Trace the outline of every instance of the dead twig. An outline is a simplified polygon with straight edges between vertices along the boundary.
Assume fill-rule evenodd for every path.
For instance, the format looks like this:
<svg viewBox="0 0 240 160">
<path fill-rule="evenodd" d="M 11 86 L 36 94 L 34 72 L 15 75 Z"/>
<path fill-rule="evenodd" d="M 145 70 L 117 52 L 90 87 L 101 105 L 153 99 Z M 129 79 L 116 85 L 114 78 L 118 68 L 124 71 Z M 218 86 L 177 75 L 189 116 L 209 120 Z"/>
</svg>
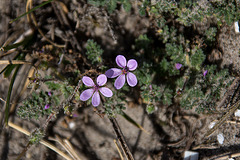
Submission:
<svg viewBox="0 0 240 160">
<path fill-rule="evenodd" d="M 118 145 L 117 141 L 114 139 L 114 143 L 115 143 L 117 149 L 120 156 L 121 160 L 125 160 L 124 159 Z"/>
<path fill-rule="evenodd" d="M 57 142 L 70 154 L 68 155 L 72 155 L 70 156 L 75 160 L 81 160 L 81 159 L 74 150 L 71 144 L 67 139 L 63 139 L 63 140 L 58 136 L 55 137 L 57 138 L 51 138 L 49 139 Z"/>
<path fill-rule="evenodd" d="M 33 22 L 34 26 L 36 27 L 38 31 L 45 40 L 48 41 L 48 42 L 56 47 L 60 48 L 64 48 L 66 46 L 64 45 L 60 45 L 53 42 L 45 36 L 41 29 L 39 27 L 36 19 L 33 13 L 29 13 L 27 18 L 30 23 Z M 32 0 L 28 0 L 30 1 L 27 1 L 26 8 L 26 12 L 29 12 L 29 9 L 32 9 Z M 53 3 L 52 1 L 51 3 Z M 30 16 L 31 14 L 31 18 Z"/>
<path fill-rule="evenodd" d="M 72 30 L 72 28 L 65 14 L 64 9 L 65 8 L 63 3 L 57 1 L 53 1 L 51 4 L 58 19 L 61 24 L 61 25 L 64 29 L 67 36 L 73 48 L 76 46 L 79 51 L 81 51 L 82 50 L 80 45 L 77 39 Z M 65 28 L 67 27 L 68 29 Z"/>
<path fill-rule="evenodd" d="M 33 64 L 31 62 L 20 60 L 0 60 L 0 65 L 5 64 Z"/>
<path fill-rule="evenodd" d="M 67 160 L 72 160 L 72 158 L 67 155 L 60 150 L 50 143 L 44 140 L 41 140 L 40 143 L 51 149 L 56 152 L 60 155 Z M 9 126 L 18 131 L 25 134 L 25 135 L 30 136 L 30 132 L 29 132 L 26 130 L 17 125 L 13 124 L 15 123 L 9 122 L 8 121 L 8 126 Z"/>
<path fill-rule="evenodd" d="M 217 128 L 223 124 L 230 115 L 234 113 L 239 106 L 240 102 L 240 100 L 235 101 L 237 100 L 235 99 L 238 99 L 238 95 L 234 95 L 238 93 L 235 92 L 239 92 L 239 82 L 240 78 L 238 76 L 233 82 L 230 87 L 229 87 L 227 92 L 224 97 L 220 103 L 217 107 L 217 108 L 222 106 L 225 102 L 227 98 L 230 94 L 231 92 L 234 88 L 235 85 L 236 87 L 236 83 L 238 83 L 238 87 L 237 89 L 232 96 L 231 100 L 229 104 L 230 106 L 232 102 L 234 103 L 223 117 L 209 130 L 207 132 L 204 137 L 205 138 L 209 137 L 212 133 L 214 133 Z"/>
<path fill-rule="evenodd" d="M 26 38 L 32 36 L 34 33 L 35 32 L 31 29 L 29 29 L 23 33 L 21 33 L 19 37 L 12 43 L 15 44 L 19 44 L 23 42 Z M 16 38 L 15 35 L 11 37 L 3 44 L 3 45 L 0 49 L 0 51 L 5 51 L 4 47 L 8 46 L 9 44 L 10 43 Z M 3 57 L 11 54 L 17 50 L 17 48 L 12 48 L 14 49 L 11 49 L 6 52 L 2 54 L 0 54 L 0 58 L 2 58 Z"/>
<path fill-rule="evenodd" d="M 238 108 L 240 104 L 240 100 L 238 100 L 229 110 L 218 122 L 213 126 L 215 127 L 213 127 L 209 130 L 207 132 L 204 137 L 205 138 L 209 137 L 212 133 L 214 133 L 217 128 L 219 128 L 219 126 L 221 126 L 231 114 L 233 114 L 237 108 Z"/>
<path fill-rule="evenodd" d="M 220 108 L 225 102 L 227 98 L 231 92 L 234 88 L 234 87 L 239 80 L 240 82 L 240 77 L 236 77 L 238 78 L 235 78 L 233 82 L 228 89 L 227 93 L 225 94 L 221 101 L 216 108 Z"/>
<path fill-rule="evenodd" d="M 231 154 L 223 156 L 218 158 L 213 158 L 216 160 L 224 160 L 232 158 L 240 157 L 240 153 L 233 153 L 235 154 Z"/>
<path fill-rule="evenodd" d="M 133 156 L 126 142 L 122 132 L 118 124 L 116 119 L 112 117 L 108 117 L 108 118 L 112 124 L 115 134 L 116 135 L 119 142 L 124 153 L 128 160 L 134 160 Z"/>
</svg>

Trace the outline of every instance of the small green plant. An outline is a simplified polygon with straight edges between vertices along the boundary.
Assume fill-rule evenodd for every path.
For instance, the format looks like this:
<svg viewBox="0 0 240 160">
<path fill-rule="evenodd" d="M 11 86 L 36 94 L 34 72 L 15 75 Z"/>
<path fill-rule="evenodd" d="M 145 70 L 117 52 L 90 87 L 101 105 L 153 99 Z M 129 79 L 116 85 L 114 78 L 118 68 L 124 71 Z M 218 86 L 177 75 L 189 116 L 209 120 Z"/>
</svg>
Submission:
<svg viewBox="0 0 240 160">
<path fill-rule="evenodd" d="M 31 134 L 29 138 L 29 142 L 31 145 L 36 144 L 37 144 L 44 138 L 45 134 L 43 130 L 38 128 L 34 130 Z"/>
<path fill-rule="evenodd" d="M 136 72 L 141 97 L 146 105 L 148 113 L 153 112 L 158 104 L 170 105 L 174 103 L 179 89 L 183 89 L 180 98 L 180 105 L 187 109 L 192 108 L 197 105 L 200 109 L 204 105 L 212 103 L 212 107 L 220 97 L 222 91 L 231 81 L 231 77 L 227 77 L 229 71 L 225 70 L 219 70 L 210 65 L 205 65 L 207 54 L 207 47 L 202 47 L 208 45 L 212 48 L 216 42 L 217 32 L 222 23 L 231 24 L 239 17 L 238 4 L 234 2 L 218 1 L 205 2 L 193 1 L 166 1 L 162 0 L 154 2 L 144 0 L 138 3 L 139 14 L 142 16 L 150 16 L 155 28 L 155 35 L 141 35 L 135 40 L 134 55 L 137 59 L 141 59 L 139 68 Z M 31 100 L 24 102 L 24 107 L 19 108 L 29 108 L 31 111 L 37 104 L 42 116 L 51 113 L 43 108 L 49 107 L 53 104 L 57 105 L 60 104 L 60 95 L 54 96 L 50 98 L 42 91 L 38 94 L 34 93 Z M 88 40 L 86 44 L 86 52 L 87 58 L 92 65 L 100 66 L 104 66 L 103 51 L 99 45 L 92 40 Z M 117 4 L 122 5 L 126 10 L 130 10 L 133 2 L 126 0 L 112 0 L 110 1 L 90 0 L 89 3 L 99 7 L 106 7 L 110 13 L 114 12 L 117 8 Z M 193 27 L 196 21 L 206 21 L 215 15 L 215 27 L 209 26 L 197 36 L 190 35 L 187 31 L 192 31 L 197 34 Z M 46 82 L 50 90 L 56 92 L 58 89 L 66 99 L 73 91 L 73 87 L 65 83 L 60 83 Z M 106 110 L 111 114 L 116 113 L 109 110 L 114 109 L 107 104 L 120 103 L 120 99 L 116 98 L 117 100 L 106 101 Z M 33 117 L 38 118 L 36 115 L 40 113 L 24 115 L 25 111 L 19 109 L 19 114 L 22 118 Z M 124 66 L 119 65 L 122 69 L 121 73 L 128 74 L 132 74 L 125 63 Z M 124 84 L 119 82 L 120 75 L 115 82 L 115 88 L 120 89 Z M 207 77 L 214 72 L 215 81 L 211 81 Z M 128 82 L 129 86 L 135 86 L 137 83 Z M 203 76 L 203 70 L 208 70 L 207 74 Z M 122 109 L 125 108 L 120 105 L 118 108 Z M 228 82 L 223 85 L 222 81 Z M 111 78 L 116 76 L 107 76 Z M 210 101 L 211 98 L 215 100 Z M 84 89 L 83 86 L 80 90 Z"/>
<path fill-rule="evenodd" d="M 24 102 L 23 100 L 23 105 L 18 108 L 17 113 L 20 118 L 31 120 L 29 119 L 34 119 L 38 120 L 41 117 L 47 116 L 51 113 L 56 111 L 57 113 L 58 108 L 57 108 L 63 100 L 61 100 L 62 98 L 67 99 L 73 92 L 73 87 L 67 83 L 64 83 L 52 81 L 46 81 L 45 83 L 50 91 L 45 91 L 41 90 L 38 92 L 33 92 L 31 97 L 27 98 Z M 39 79 L 34 79 L 34 83 L 38 83 L 39 86 Z M 69 108 L 64 112 L 69 112 L 71 109 L 71 107 L 67 107 Z"/>
<path fill-rule="evenodd" d="M 116 91 L 113 91 L 113 96 L 110 98 L 106 99 L 104 103 L 105 111 L 106 114 L 111 117 L 115 117 L 117 114 L 121 114 L 123 110 L 127 109 L 126 108 L 124 103 L 126 103 L 125 94 L 124 94 L 120 92 L 120 93 Z"/>
<path fill-rule="evenodd" d="M 90 60 L 91 64 L 101 64 L 102 62 L 102 57 L 103 51 L 99 45 L 97 43 L 92 40 L 88 40 L 87 42 L 86 49 L 87 50 L 86 54 L 88 59 Z"/>
<path fill-rule="evenodd" d="M 108 0 L 110 1 L 104 0 L 106 1 L 102 0 L 88 0 L 88 4 L 89 3 L 96 6 L 106 6 L 109 12 L 113 12 L 117 7 L 118 2 L 119 3 L 122 4 L 122 5 L 126 11 L 129 11 L 131 8 L 131 1 L 129 0 Z"/>
<path fill-rule="evenodd" d="M 33 92 L 31 97 L 27 99 L 27 100 L 23 102 L 23 105 L 18 108 L 17 113 L 20 118 L 31 120 L 29 119 L 36 119 L 36 120 L 45 115 L 49 115 L 51 112 L 53 108 L 53 106 L 58 104 L 57 98 L 56 97 L 54 98 L 51 96 L 49 96 L 48 92 L 40 91 L 39 93 Z"/>
</svg>

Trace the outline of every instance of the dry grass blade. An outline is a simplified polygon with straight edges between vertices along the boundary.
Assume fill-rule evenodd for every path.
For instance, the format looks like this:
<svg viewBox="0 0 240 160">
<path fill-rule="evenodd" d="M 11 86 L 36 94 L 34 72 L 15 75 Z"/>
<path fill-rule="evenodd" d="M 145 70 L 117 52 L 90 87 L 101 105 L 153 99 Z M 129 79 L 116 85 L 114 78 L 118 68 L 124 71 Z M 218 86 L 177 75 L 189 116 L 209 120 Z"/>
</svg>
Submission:
<svg viewBox="0 0 240 160">
<path fill-rule="evenodd" d="M 235 78 L 234 80 L 228 89 L 227 94 L 226 92 L 224 96 L 216 108 L 220 108 L 225 102 L 230 93 L 234 90 L 234 86 L 240 81 L 240 77 Z"/>
<path fill-rule="evenodd" d="M 4 102 L 5 103 L 7 102 L 2 98 L 0 96 L 0 100 Z"/>
<path fill-rule="evenodd" d="M 60 150 L 50 143 L 44 140 L 41 140 L 40 143 L 51 149 L 60 155 L 67 160 L 72 160 L 72 158 L 67 155 Z M 18 126 L 11 122 L 8 122 L 8 126 L 9 126 L 15 129 L 20 132 L 26 134 L 24 135 L 30 136 L 30 132 L 29 132 L 26 130 Z"/>
<path fill-rule="evenodd" d="M 31 29 L 26 30 L 28 31 L 23 32 L 14 34 L 13 36 L 6 40 L 6 41 L 0 49 L 2 51 L 7 51 L 6 53 L 0 54 L 0 58 L 1 58 L 10 54 L 14 53 L 17 49 L 20 45 L 21 46 L 29 41 L 30 37 L 33 35 L 34 31 Z M 14 44 L 9 44 L 15 39 L 17 39 L 12 43 Z M 16 37 L 17 35 L 18 37 L 18 38 Z"/>
<path fill-rule="evenodd" d="M 120 145 L 125 155 L 128 160 L 134 160 L 134 158 L 126 142 L 122 132 L 118 124 L 116 119 L 112 117 L 108 117 L 110 121 L 111 122 L 115 133 L 117 138 L 118 138 Z"/>
<path fill-rule="evenodd" d="M 50 139 L 59 143 L 71 156 L 74 160 L 81 160 L 81 159 L 74 150 L 71 144 L 68 140 L 64 139 L 63 141 L 59 136 L 56 136 L 56 140 L 55 138 L 50 138 Z"/>
<path fill-rule="evenodd" d="M 118 145 L 116 140 L 114 138 L 114 142 L 115 144 L 117 149 L 120 156 L 121 160 L 125 160 L 124 159 Z"/>
<path fill-rule="evenodd" d="M 31 64 L 31 62 L 24 61 L 20 60 L 0 60 L 0 65 L 3 64 Z"/>
<path fill-rule="evenodd" d="M 233 114 L 238 107 L 239 107 L 240 101 L 239 99 L 229 110 L 218 122 L 214 125 L 214 127 L 207 131 L 207 132 L 204 137 L 205 138 L 209 137 L 212 133 L 214 133 L 217 128 L 219 128 L 219 126 L 221 126 L 231 114 Z"/>
<path fill-rule="evenodd" d="M 77 154 L 73 148 L 72 144 L 66 139 L 63 140 L 63 141 L 65 145 L 65 147 L 66 145 L 68 149 L 71 153 L 77 160 L 81 160 L 81 159 Z"/>
<path fill-rule="evenodd" d="M 77 46 L 75 47 L 79 50 L 82 50 L 80 45 L 74 33 L 71 25 L 70 24 L 66 15 L 66 13 L 67 15 L 66 10 L 68 8 L 64 7 L 66 5 L 61 2 L 55 1 L 54 1 L 51 3 L 54 11 L 60 23 L 63 27 L 64 28 L 66 29 L 64 30 L 69 30 L 65 32 L 65 33 L 69 40 L 72 45 L 73 46 Z"/>
<path fill-rule="evenodd" d="M 48 42 L 56 47 L 60 48 L 64 48 L 66 46 L 64 45 L 60 45 L 53 42 L 45 36 L 41 29 L 38 27 L 38 24 L 36 19 L 34 15 L 35 14 L 29 13 L 27 18 L 30 23 L 33 22 L 34 26 L 36 27 L 38 31 L 45 40 L 48 41 Z M 27 1 L 26 8 L 26 12 L 27 12 L 31 11 L 32 9 L 32 0 L 28 0 L 30 1 Z M 31 19 L 30 17 L 29 15 L 31 15 Z M 29 9 L 30 7 L 30 10 Z"/>
<path fill-rule="evenodd" d="M 213 159 L 217 160 L 224 160 L 232 158 L 240 157 L 240 153 L 233 153 L 235 154 L 227 155 L 222 157 L 216 158 Z"/>
</svg>

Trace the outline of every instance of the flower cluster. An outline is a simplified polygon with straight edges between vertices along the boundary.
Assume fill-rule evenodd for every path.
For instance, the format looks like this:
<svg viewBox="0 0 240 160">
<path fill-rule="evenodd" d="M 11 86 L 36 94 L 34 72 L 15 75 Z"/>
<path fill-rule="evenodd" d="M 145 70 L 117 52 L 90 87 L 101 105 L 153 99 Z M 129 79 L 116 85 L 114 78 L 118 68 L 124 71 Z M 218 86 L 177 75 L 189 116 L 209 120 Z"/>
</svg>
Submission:
<svg viewBox="0 0 240 160">
<path fill-rule="evenodd" d="M 97 83 L 96 85 L 90 77 L 85 76 L 82 78 L 82 82 L 88 87 L 92 87 L 88 89 L 87 89 L 81 93 L 80 98 L 80 100 L 85 101 L 86 101 L 92 97 L 92 104 L 95 108 L 96 107 L 101 103 L 101 100 L 99 92 L 99 90 L 101 94 L 106 97 L 110 97 L 114 94 L 112 92 L 109 88 L 105 87 L 102 87 L 106 84 L 107 80 L 107 76 L 109 78 L 113 78 L 118 77 L 115 81 L 114 85 L 116 89 L 120 89 L 124 86 L 126 79 L 129 86 L 133 87 L 137 85 L 137 80 L 136 76 L 132 73 L 129 71 L 133 71 L 137 68 L 138 64 L 136 60 L 132 59 L 131 59 L 127 62 L 126 58 L 122 55 L 118 55 L 116 58 L 116 62 L 119 67 L 121 67 L 121 69 L 116 68 L 112 68 L 106 71 L 105 75 L 103 74 L 99 75 L 97 78 Z"/>
</svg>

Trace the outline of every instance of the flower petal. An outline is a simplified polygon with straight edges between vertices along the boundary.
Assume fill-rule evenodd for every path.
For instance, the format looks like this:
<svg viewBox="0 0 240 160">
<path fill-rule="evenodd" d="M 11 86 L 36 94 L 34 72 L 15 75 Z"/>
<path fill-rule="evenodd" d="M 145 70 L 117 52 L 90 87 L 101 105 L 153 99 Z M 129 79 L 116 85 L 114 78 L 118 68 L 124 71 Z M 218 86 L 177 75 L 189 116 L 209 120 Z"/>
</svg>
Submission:
<svg viewBox="0 0 240 160">
<path fill-rule="evenodd" d="M 112 68 L 108 70 L 105 72 L 105 75 L 109 78 L 114 78 L 121 74 L 122 70 L 117 68 Z"/>
<path fill-rule="evenodd" d="M 100 104 L 100 96 L 98 91 L 94 93 L 92 99 L 92 104 L 95 108 L 96 107 Z"/>
<path fill-rule="evenodd" d="M 109 88 L 105 87 L 101 87 L 100 89 L 99 87 L 99 91 L 106 97 L 111 97 L 113 94 L 111 90 Z"/>
<path fill-rule="evenodd" d="M 52 94 L 50 90 L 48 93 L 48 96 L 52 96 Z"/>
<path fill-rule="evenodd" d="M 122 68 L 126 67 L 126 58 L 124 56 L 120 55 L 119 54 L 116 58 L 116 62 L 118 66 Z"/>
<path fill-rule="evenodd" d="M 122 88 L 125 83 L 125 74 L 121 74 L 115 81 L 114 85 L 116 89 L 118 89 Z"/>
<path fill-rule="evenodd" d="M 133 73 L 129 72 L 127 75 L 127 83 L 132 87 L 136 86 L 137 84 L 137 79 L 135 75 Z"/>
<path fill-rule="evenodd" d="M 91 89 L 84 90 L 81 94 L 80 96 L 80 100 L 85 101 L 89 99 L 92 95 L 94 91 L 95 90 L 91 88 Z"/>
<path fill-rule="evenodd" d="M 208 70 L 205 70 L 203 73 L 204 78 L 208 72 Z"/>
<path fill-rule="evenodd" d="M 106 85 L 107 79 L 106 75 L 102 74 L 98 76 L 97 79 L 97 83 L 99 86 L 103 86 L 105 83 Z"/>
<path fill-rule="evenodd" d="M 44 108 L 44 109 L 48 109 L 50 106 L 50 104 L 46 104 Z"/>
<path fill-rule="evenodd" d="M 182 66 L 182 64 L 178 63 L 177 64 L 176 62 L 175 67 L 178 71 Z"/>
<path fill-rule="evenodd" d="M 127 66 L 130 71 L 132 71 L 136 69 L 138 65 L 137 61 L 133 59 L 131 59 L 127 62 Z"/>
<path fill-rule="evenodd" d="M 89 87 L 93 87 L 95 85 L 93 81 L 90 77 L 86 76 L 85 75 L 82 79 L 82 81 L 85 85 Z"/>
</svg>

